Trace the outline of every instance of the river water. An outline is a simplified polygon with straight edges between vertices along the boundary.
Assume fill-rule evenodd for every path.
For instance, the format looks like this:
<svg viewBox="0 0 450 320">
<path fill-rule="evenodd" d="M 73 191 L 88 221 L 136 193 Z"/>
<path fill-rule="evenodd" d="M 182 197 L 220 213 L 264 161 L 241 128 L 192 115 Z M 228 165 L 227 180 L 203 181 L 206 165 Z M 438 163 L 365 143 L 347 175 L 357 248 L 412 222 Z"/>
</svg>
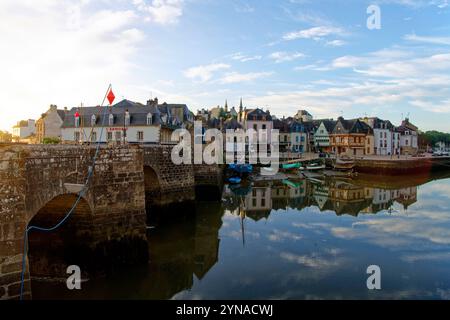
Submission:
<svg viewBox="0 0 450 320">
<path fill-rule="evenodd" d="M 120 268 L 101 276 L 88 278 L 82 284 L 82 290 L 67 290 L 65 282 L 33 277 L 31 283 L 33 299 L 283 299 L 450 299 L 450 179 L 443 177 L 378 178 L 374 177 L 360 177 L 354 180 L 307 180 L 276 182 L 260 182 L 244 187 L 225 187 L 222 202 L 197 202 L 193 213 L 174 212 L 174 216 L 152 226 L 147 231 L 149 264 Z M 381 268 L 381 290 L 367 290 L 367 268 L 372 264 Z"/>
</svg>

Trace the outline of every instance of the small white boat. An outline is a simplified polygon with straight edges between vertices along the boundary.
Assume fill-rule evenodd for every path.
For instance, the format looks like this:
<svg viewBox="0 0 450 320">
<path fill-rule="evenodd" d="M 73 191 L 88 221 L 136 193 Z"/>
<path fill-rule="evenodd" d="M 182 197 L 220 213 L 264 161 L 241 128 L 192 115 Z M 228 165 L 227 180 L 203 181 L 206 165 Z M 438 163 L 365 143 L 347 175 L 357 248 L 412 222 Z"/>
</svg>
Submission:
<svg viewBox="0 0 450 320">
<path fill-rule="evenodd" d="M 269 167 L 261 167 L 260 172 L 263 175 L 272 175 L 276 172 L 275 171 L 273 168 Z"/>
<path fill-rule="evenodd" d="M 337 158 L 334 164 L 334 169 L 336 170 L 340 170 L 345 171 L 354 169 L 355 165 L 355 163 L 353 159 L 347 158 Z"/>
<path fill-rule="evenodd" d="M 314 171 L 323 170 L 327 167 L 325 165 L 321 164 L 309 164 L 311 165 L 307 165 L 306 168 L 309 171 Z"/>
</svg>

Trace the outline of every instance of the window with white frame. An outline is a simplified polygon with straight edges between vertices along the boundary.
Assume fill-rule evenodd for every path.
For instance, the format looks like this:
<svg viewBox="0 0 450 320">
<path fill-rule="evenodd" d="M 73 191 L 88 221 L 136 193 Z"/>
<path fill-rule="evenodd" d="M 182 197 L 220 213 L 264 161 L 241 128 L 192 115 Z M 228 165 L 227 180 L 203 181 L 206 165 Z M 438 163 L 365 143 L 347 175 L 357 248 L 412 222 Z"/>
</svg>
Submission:
<svg viewBox="0 0 450 320">
<path fill-rule="evenodd" d="M 150 112 L 147 116 L 147 125 L 152 125 L 152 115 Z"/>
<path fill-rule="evenodd" d="M 109 126 L 113 126 L 114 124 L 114 118 L 113 114 L 110 114 L 109 117 Z"/>
<path fill-rule="evenodd" d="M 93 115 L 91 117 L 91 126 L 94 126 L 96 123 L 96 117 L 97 116 Z"/>
</svg>

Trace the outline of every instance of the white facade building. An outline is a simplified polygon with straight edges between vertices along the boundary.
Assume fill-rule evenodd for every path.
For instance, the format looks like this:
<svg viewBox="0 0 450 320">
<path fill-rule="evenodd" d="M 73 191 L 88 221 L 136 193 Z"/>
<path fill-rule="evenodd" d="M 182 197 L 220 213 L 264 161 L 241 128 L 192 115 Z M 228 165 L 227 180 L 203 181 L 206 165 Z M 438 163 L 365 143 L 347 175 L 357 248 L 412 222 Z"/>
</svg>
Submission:
<svg viewBox="0 0 450 320">
<path fill-rule="evenodd" d="M 391 122 L 387 120 L 384 120 L 374 117 L 370 118 L 365 118 L 361 120 L 366 123 L 373 129 L 374 135 L 374 154 L 383 156 L 394 155 L 400 153 L 399 148 L 398 133 L 395 132 L 395 129 Z"/>
<path fill-rule="evenodd" d="M 266 112 L 258 108 L 242 111 L 241 109 L 238 120 L 243 128 L 243 129 L 247 131 L 251 129 L 255 131 L 258 135 L 258 142 L 265 140 L 269 146 L 271 144 L 271 140 L 273 125 L 272 117 L 268 111 Z M 249 136 L 249 144 L 253 144 L 253 140 L 251 136 Z"/>
<path fill-rule="evenodd" d="M 161 104 L 157 104 L 157 99 L 147 101 L 147 105 L 124 100 L 113 106 L 108 108 L 105 113 L 105 107 L 89 107 L 80 109 L 74 108 L 68 112 L 64 120 L 61 130 L 62 141 L 66 143 L 94 143 L 98 142 L 105 143 L 153 143 L 170 142 L 171 132 L 176 129 L 189 126 L 193 117 L 186 105 Z"/>
<path fill-rule="evenodd" d="M 320 123 L 319 127 L 317 129 L 314 133 L 314 147 L 319 150 L 327 152 L 331 151 L 330 136 L 336 124 L 336 122 L 337 121 L 325 119 L 327 120 L 321 120 Z"/>
<path fill-rule="evenodd" d="M 18 140 L 24 139 L 29 137 L 34 134 L 36 130 L 35 121 L 36 120 L 30 119 L 28 120 L 24 120 L 20 121 L 14 126 L 12 131 L 13 139 Z"/>
</svg>

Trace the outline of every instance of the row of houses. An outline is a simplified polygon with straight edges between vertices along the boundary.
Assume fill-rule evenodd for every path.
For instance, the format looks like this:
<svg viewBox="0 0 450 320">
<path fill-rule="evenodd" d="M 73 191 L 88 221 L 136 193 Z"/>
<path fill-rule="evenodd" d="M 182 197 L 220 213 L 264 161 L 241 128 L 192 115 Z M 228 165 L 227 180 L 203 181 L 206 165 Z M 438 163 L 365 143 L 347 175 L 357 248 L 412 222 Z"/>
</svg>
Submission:
<svg viewBox="0 0 450 320">
<path fill-rule="evenodd" d="M 195 120 L 202 121 L 205 128 L 214 128 L 226 133 L 228 129 L 245 131 L 252 129 L 263 134 L 267 144 L 271 144 L 271 129 L 279 130 L 279 140 L 280 152 L 302 153 L 309 152 L 327 152 L 341 155 L 346 154 L 350 156 L 414 154 L 418 152 L 418 128 L 405 119 L 400 126 L 395 126 L 389 121 L 374 117 L 370 118 L 346 119 L 342 117 L 335 119 L 315 119 L 307 110 L 301 110 L 291 117 L 276 118 L 267 109 L 244 107 L 242 99 L 238 108 L 228 108 L 227 101 L 223 107 L 218 106 L 210 109 L 201 109 L 195 116 L 185 104 L 177 104 L 159 103 L 157 98 L 148 100 L 145 104 L 125 99 L 107 109 L 96 106 L 58 109 L 54 104 L 37 120 L 20 121 L 13 129 L 13 135 L 17 140 L 33 143 L 41 143 L 50 138 L 66 143 L 87 143 L 91 142 L 116 143 L 170 143 L 172 132 L 179 128 L 192 129 Z M 234 144 L 236 138 L 225 136 L 225 143 Z M 246 142 L 251 143 L 252 136 Z"/>
<path fill-rule="evenodd" d="M 350 156 L 379 155 L 385 156 L 405 154 L 412 155 L 418 153 L 418 128 L 406 118 L 398 127 L 394 126 L 389 120 L 385 120 L 375 117 L 369 117 L 354 119 L 345 119 L 340 116 L 337 120 L 331 119 L 315 119 L 307 110 L 299 110 L 294 116 L 280 119 L 271 115 L 269 110 L 265 111 L 259 108 L 249 109 L 243 108 L 242 99 L 237 113 L 234 107 L 229 111 L 226 102 L 224 108 L 216 107 L 208 111 L 204 109 L 198 111 L 196 119 L 204 121 L 206 127 L 219 129 L 225 133 L 227 129 L 243 129 L 266 130 L 277 129 L 279 133 L 279 140 L 280 152 L 302 153 L 309 152 L 324 152 Z M 271 142 L 269 133 L 267 143 Z M 227 138 L 227 143 L 234 143 Z"/>
</svg>

